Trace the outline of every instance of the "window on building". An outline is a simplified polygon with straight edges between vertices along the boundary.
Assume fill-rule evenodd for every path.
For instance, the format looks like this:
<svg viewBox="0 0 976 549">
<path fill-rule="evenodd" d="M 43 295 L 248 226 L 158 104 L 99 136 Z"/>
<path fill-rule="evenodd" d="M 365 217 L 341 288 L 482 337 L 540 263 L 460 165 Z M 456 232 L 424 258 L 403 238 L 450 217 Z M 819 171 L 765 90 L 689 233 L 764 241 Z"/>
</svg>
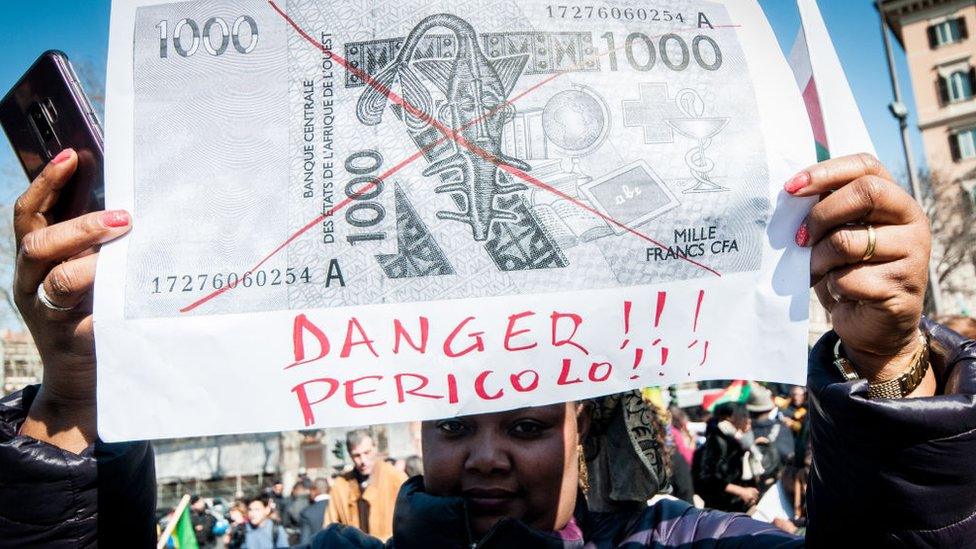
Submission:
<svg viewBox="0 0 976 549">
<path fill-rule="evenodd" d="M 966 100 L 972 98 L 973 92 L 972 71 L 967 72 L 961 71 L 956 71 L 951 74 L 949 78 L 949 99 L 953 102 Z"/>
<path fill-rule="evenodd" d="M 931 48 L 952 44 L 968 38 L 968 32 L 965 17 L 950 19 L 928 27 L 928 36 Z"/>
<path fill-rule="evenodd" d="M 950 147 L 953 160 L 957 162 L 963 160 L 976 159 L 976 127 L 953 133 L 950 137 Z"/>
<path fill-rule="evenodd" d="M 938 88 L 941 104 L 946 105 L 972 99 L 976 93 L 976 67 L 967 69 L 960 69 L 954 70 L 947 75 L 940 75 L 938 78 Z"/>
</svg>

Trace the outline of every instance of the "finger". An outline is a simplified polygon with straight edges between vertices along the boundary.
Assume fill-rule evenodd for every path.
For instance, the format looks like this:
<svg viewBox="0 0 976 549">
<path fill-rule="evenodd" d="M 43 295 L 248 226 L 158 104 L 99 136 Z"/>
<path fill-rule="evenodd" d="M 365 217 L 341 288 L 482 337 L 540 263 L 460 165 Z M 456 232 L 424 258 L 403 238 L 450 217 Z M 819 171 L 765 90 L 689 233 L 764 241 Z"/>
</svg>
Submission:
<svg viewBox="0 0 976 549">
<path fill-rule="evenodd" d="M 21 240 L 26 234 L 48 225 L 44 215 L 54 204 L 60 191 L 74 173 L 77 166 L 77 156 L 73 149 L 68 148 L 63 150 L 57 155 L 51 161 L 16 201 L 14 209 L 14 221 L 16 241 L 19 250 Z"/>
<path fill-rule="evenodd" d="M 75 259 L 98 253 L 100 246 L 95 246 L 88 248 L 79 253 L 72 256 L 67 259 Z"/>
<path fill-rule="evenodd" d="M 24 237 L 18 258 L 16 289 L 23 294 L 33 294 L 52 266 L 76 255 L 93 246 L 115 239 L 129 231 L 132 223 L 128 213 L 123 210 L 110 210 L 112 211 L 95 212 L 31 232 Z"/>
<path fill-rule="evenodd" d="M 914 199 L 894 183 L 876 176 L 864 176 L 828 196 L 813 206 L 804 223 L 808 239 L 806 245 L 814 244 L 827 234 L 843 225 L 856 222 L 868 222 L 881 225 L 906 225 L 914 222 L 925 215 Z M 803 240 L 798 236 L 797 243 L 803 245 Z M 803 229 L 797 232 L 799 236 Z"/>
<path fill-rule="evenodd" d="M 896 262 L 861 264 L 833 270 L 825 275 L 826 290 L 837 303 L 852 302 L 872 302 L 879 303 L 907 294 L 920 295 L 924 290 L 925 281 L 911 275 L 916 269 L 907 258 Z"/>
<path fill-rule="evenodd" d="M 826 160 L 803 170 L 797 174 L 784 185 L 784 189 L 791 194 L 804 197 L 818 195 L 825 192 L 836 190 L 853 181 L 864 176 L 875 176 L 890 180 L 891 176 L 885 167 L 872 155 L 864 153 Z"/>
<path fill-rule="evenodd" d="M 855 225 L 847 225 L 833 231 L 814 244 L 811 254 L 811 285 L 815 286 L 826 273 L 834 269 L 863 262 L 869 247 L 869 232 L 867 226 Z M 868 262 L 879 263 L 899 260 L 909 256 L 912 250 L 906 243 L 912 242 L 917 238 L 915 226 L 875 226 L 874 231 L 875 250 Z"/>
<path fill-rule="evenodd" d="M 832 308 L 838 303 L 828 291 L 826 281 L 821 277 L 821 281 L 815 286 L 813 288 L 817 296 L 820 303 L 828 313 L 832 313 Z"/>
<path fill-rule="evenodd" d="M 73 309 L 82 303 L 90 292 L 94 283 L 97 258 L 97 254 L 93 254 L 59 264 L 52 269 L 42 282 L 46 294 L 51 302 L 58 307 Z"/>
</svg>

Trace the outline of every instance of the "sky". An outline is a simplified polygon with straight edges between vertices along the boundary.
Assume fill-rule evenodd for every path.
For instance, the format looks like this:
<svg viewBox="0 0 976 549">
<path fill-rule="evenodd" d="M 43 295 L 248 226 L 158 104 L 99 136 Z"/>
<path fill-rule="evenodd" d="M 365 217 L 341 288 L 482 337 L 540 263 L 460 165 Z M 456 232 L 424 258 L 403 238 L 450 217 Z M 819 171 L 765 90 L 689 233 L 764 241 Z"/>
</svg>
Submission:
<svg viewBox="0 0 976 549">
<path fill-rule="evenodd" d="M 49 49 L 61 49 L 80 70 L 103 82 L 106 62 L 110 7 L 110 0 L 47 0 L 43 2 L 32 0 L 3 0 L 3 16 L 0 20 L 0 35 L 6 38 L 0 52 L 0 94 L 4 94 L 39 55 Z M 878 18 L 872 0 L 818 0 L 827 25 L 880 158 L 896 176 L 906 174 L 898 124 L 886 109 L 892 97 Z M 759 0 L 785 53 L 790 51 L 800 26 L 794 0 Z M 0 140 L 0 207 L 11 204 L 27 185 L 26 179 L 5 138 Z M 905 104 L 914 112 L 914 102 L 904 54 L 893 40 Z M 910 124 L 916 160 L 922 165 L 925 157 L 913 114 Z M 5 274 L 0 264 L 0 279 Z M 5 324 L 0 313 L 0 325 Z"/>
</svg>

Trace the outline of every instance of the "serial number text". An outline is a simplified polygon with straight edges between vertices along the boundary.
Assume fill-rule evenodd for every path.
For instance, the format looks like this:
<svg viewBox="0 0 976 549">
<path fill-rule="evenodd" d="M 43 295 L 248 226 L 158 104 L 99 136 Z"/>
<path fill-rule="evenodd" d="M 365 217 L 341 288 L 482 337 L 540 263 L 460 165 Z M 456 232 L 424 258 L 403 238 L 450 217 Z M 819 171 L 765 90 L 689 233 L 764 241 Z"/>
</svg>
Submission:
<svg viewBox="0 0 976 549">
<path fill-rule="evenodd" d="M 283 270 L 278 268 L 240 273 L 188 274 L 161 276 L 153 278 L 150 285 L 153 294 L 157 294 L 214 290 L 218 290 L 228 286 L 232 288 L 242 286 L 246 288 L 255 287 L 307 284 L 311 282 L 311 275 L 308 267 L 301 268 L 289 267 Z"/>
<path fill-rule="evenodd" d="M 685 22 L 685 16 L 680 13 L 674 13 L 668 10 L 662 10 L 651 8 L 617 7 L 590 5 L 547 5 L 546 9 L 549 17 L 557 19 L 573 19 L 582 20 L 591 19 L 659 22 L 670 22 L 674 21 Z"/>
</svg>

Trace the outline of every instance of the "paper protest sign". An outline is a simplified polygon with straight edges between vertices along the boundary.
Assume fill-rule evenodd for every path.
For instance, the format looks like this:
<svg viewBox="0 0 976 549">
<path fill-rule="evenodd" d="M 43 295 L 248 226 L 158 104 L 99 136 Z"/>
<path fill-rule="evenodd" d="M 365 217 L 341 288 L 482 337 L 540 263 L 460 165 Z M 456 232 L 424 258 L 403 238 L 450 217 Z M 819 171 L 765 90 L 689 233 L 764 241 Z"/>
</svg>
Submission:
<svg viewBox="0 0 976 549">
<path fill-rule="evenodd" d="M 782 183 L 816 159 L 812 133 L 798 88 L 761 10 L 754 1 L 615 2 L 606 6 L 556 6 L 536 1 L 213 1 L 172 3 L 132 0 L 113 2 L 107 106 L 107 203 L 133 212 L 133 233 L 103 250 L 97 271 L 96 312 L 100 436 L 107 440 L 266 431 L 426 419 L 579 399 L 645 386 L 706 379 L 748 378 L 804 383 L 810 252 L 795 246 L 792 237 L 811 203 L 785 195 Z M 263 412 L 240 424 L 240 411 L 256 402 Z"/>
</svg>

